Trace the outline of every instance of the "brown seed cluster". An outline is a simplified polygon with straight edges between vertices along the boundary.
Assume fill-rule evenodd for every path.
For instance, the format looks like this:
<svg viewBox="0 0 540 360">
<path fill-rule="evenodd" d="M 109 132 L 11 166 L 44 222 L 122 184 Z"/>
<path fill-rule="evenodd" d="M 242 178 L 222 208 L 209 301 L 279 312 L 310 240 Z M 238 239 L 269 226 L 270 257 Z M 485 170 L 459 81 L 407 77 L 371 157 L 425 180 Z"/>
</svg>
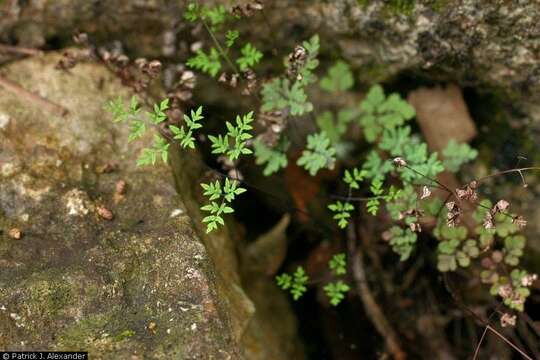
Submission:
<svg viewBox="0 0 540 360">
<path fill-rule="evenodd" d="M 307 58 L 308 52 L 303 46 L 297 45 L 293 51 L 293 52 L 289 54 L 287 64 L 287 74 L 290 79 L 302 80 L 301 70 L 305 66 Z"/>
<path fill-rule="evenodd" d="M 255 12 L 263 10 L 264 7 L 263 4 L 260 0 L 256 0 L 243 5 L 237 5 L 232 8 L 231 11 L 234 16 L 239 18 L 242 17 L 249 17 L 254 16 Z"/>
</svg>

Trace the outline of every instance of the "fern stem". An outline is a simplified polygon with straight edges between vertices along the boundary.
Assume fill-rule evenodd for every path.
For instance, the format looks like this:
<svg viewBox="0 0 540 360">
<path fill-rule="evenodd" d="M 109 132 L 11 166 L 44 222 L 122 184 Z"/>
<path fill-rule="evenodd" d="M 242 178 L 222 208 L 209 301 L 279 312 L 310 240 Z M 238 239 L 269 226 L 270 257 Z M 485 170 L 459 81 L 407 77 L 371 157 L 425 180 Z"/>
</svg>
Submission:
<svg viewBox="0 0 540 360">
<path fill-rule="evenodd" d="M 205 28 L 209 34 L 213 42 L 217 48 L 220 54 L 235 73 L 239 73 L 238 69 L 236 67 L 227 54 L 224 50 L 220 43 L 217 39 L 214 33 L 208 25 L 206 21 L 202 16 L 201 20 Z M 197 1 L 197 6 L 199 6 L 198 2 Z"/>
</svg>

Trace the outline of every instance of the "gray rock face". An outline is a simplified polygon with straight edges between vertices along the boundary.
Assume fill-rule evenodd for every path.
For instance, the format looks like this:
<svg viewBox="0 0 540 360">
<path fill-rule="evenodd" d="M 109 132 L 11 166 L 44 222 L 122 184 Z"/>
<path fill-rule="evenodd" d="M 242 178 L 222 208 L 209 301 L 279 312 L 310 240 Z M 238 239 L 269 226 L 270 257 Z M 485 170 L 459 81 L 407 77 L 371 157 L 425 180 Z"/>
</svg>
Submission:
<svg viewBox="0 0 540 360">
<path fill-rule="evenodd" d="M 101 110 L 105 102 L 117 96 L 130 97 L 129 92 L 102 66 L 91 64 L 79 65 L 69 73 L 53 70 L 60 55 L 51 54 L 44 57 L 24 60 L 1 69 L 5 77 L 69 110 L 67 117 L 51 116 L 34 103 L 0 89 L 0 278 L 0 349 L 88 350 L 96 358 L 111 359 L 239 359 L 288 359 L 296 348 L 294 319 L 284 297 L 268 278 L 258 280 L 265 284 L 263 299 L 250 300 L 242 286 L 234 242 L 227 229 L 208 237 L 202 232 L 194 181 L 198 179 L 196 157 L 192 157 L 193 168 L 184 168 L 174 179 L 168 166 L 136 168 L 134 160 L 141 148 L 150 144 L 152 133 L 139 142 L 127 143 L 128 125 L 112 123 L 110 115 Z M 271 316 L 283 319 L 272 337 L 266 338 L 248 328 L 269 333 L 271 323 L 262 317 L 270 303 L 275 304 Z M 7 234 L 11 228 L 21 229 L 22 237 L 15 240 Z M 118 194 L 117 181 L 126 181 L 125 194 Z"/>
</svg>

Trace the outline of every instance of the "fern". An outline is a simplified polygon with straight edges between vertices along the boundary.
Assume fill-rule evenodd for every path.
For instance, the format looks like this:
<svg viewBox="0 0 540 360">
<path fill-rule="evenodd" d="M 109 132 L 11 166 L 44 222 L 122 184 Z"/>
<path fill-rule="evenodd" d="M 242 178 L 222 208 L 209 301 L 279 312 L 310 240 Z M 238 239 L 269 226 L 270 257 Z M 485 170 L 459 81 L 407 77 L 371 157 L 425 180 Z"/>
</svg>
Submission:
<svg viewBox="0 0 540 360">
<path fill-rule="evenodd" d="M 344 253 L 338 253 L 340 254 L 335 254 L 332 258 L 328 263 L 330 270 L 332 270 L 336 276 L 343 275 L 347 274 L 346 273 L 346 257 Z"/>
<path fill-rule="evenodd" d="M 227 131 L 225 136 L 220 135 L 216 136 L 209 135 L 209 138 L 212 143 L 212 153 L 217 154 L 224 154 L 232 161 L 237 160 L 242 155 L 247 155 L 252 154 L 252 150 L 247 147 L 247 141 L 253 137 L 249 132 L 252 128 L 251 124 L 253 121 L 253 112 L 249 112 L 249 113 L 241 117 L 239 115 L 236 117 L 236 121 L 234 125 L 230 122 L 226 121 Z"/>
<path fill-rule="evenodd" d="M 208 233 L 218 228 L 218 225 L 224 225 L 223 215 L 226 214 L 233 213 L 234 209 L 229 204 L 234 200 L 236 196 L 244 193 L 246 189 L 239 187 L 239 182 L 235 180 L 230 181 L 227 177 L 223 185 L 218 181 L 209 184 L 202 183 L 201 185 L 204 191 L 203 195 L 208 197 L 210 203 L 201 207 L 201 210 L 211 213 L 202 220 L 207 226 L 206 232 Z"/>
<path fill-rule="evenodd" d="M 233 46 L 236 40 L 239 36 L 239 32 L 236 30 L 228 30 L 225 36 L 226 40 L 226 46 L 229 48 Z"/>
<path fill-rule="evenodd" d="M 277 284 L 280 288 L 284 290 L 288 290 L 291 294 L 294 300 L 298 300 L 307 290 L 306 284 L 309 279 L 304 270 L 300 265 L 292 275 L 286 273 L 276 276 L 276 280 Z"/>
<path fill-rule="evenodd" d="M 295 116 L 302 115 L 313 110 L 313 105 L 308 100 L 304 88 L 298 80 L 291 87 L 289 79 L 276 78 L 271 81 L 263 85 L 261 93 L 263 103 L 261 109 L 266 112 L 277 110 L 283 110 L 287 108 L 290 110 L 291 115 Z"/>
<path fill-rule="evenodd" d="M 194 150 L 195 146 L 195 139 L 193 136 L 193 132 L 197 129 L 201 128 L 203 126 L 197 122 L 201 120 L 205 117 L 202 116 L 202 106 L 198 106 L 200 107 L 195 111 L 191 110 L 191 117 L 185 114 L 184 115 L 184 120 L 187 126 L 187 130 L 182 126 L 179 128 L 171 124 L 169 127 L 174 136 L 173 139 L 180 141 L 180 145 L 184 148 L 188 147 Z"/>
<path fill-rule="evenodd" d="M 236 61 L 241 71 L 244 71 L 260 62 L 260 61 L 263 56 L 264 55 L 251 44 L 247 43 L 241 50 L 242 56 L 237 59 Z"/>
<path fill-rule="evenodd" d="M 363 128 L 366 140 L 371 143 L 375 142 L 385 128 L 389 130 L 402 125 L 407 121 L 411 119 L 415 116 L 414 108 L 405 101 L 397 94 L 392 94 L 386 97 L 381 86 L 375 85 L 369 91 L 366 97 L 360 105 L 361 115 L 359 119 L 359 123 Z"/>
<path fill-rule="evenodd" d="M 289 146 L 289 143 L 287 139 L 283 137 L 275 148 L 270 148 L 268 147 L 258 140 L 254 141 L 254 153 L 256 160 L 256 165 L 261 165 L 266 164 L 263 170 L 263 175 L 268 176 L 278 171 L 282 168 L 286 167 L 288 163 L 286 152 Z"/>
<path fill-rule="evenodd" d="M 330 283 L 326 285 L 323 289 L 328 297 L 330 302 L 333 306 L 337 306 L 345 298 L 345 294 L 350 290 L 350 287 L 341 280 L 334 283 Z"/>
<path fill-rule="evenodd" d="M 320 84 L 321 89 L 329 92 L 336 93 L 343 92 L 348 90 L 354 85 L 354 81 L 352 73 L 349 67 L 346 63 L 342 61 L 338 61 L 330 68 L 327 75 L 321 79 Z"/>
<path fill-rule="evenodd" d="M 341 201 L 337 201 L 334 203 L 329 205 L 328 208 L 336 214 L 332 217 L 338 221 L 338 226 L 341 228 L 346 228 L 348 224 L 348 221 L 351 216 L 350 212 L 354 210 L 353 205 L 347 202 L 343 203 Z"/>
<path fill-rule="evenodd" d="M 155 165 L 158 158 L 161 158 L 164 163 L 167 163 L 168 155 L 168 149 L 170 144 L 167 143 L 167 141 L 158 135 L 154 135 L 154 142 L 152 147 L 143 149 L 141 154 L 137 160 L 137 166 L 150 165 Z"/>
<path fill-rule="evenodd" d="M 306 148 L 297 162 L 298 165 L 304 167 L 313 177 L 320 169 L 325 168 L 332 169 L 335 161 L 335 149 L 332 147 L 329 139 L 324 132 L 308 135 Z"/>
<path fill-rule="evenodd" d="M 446 147 L 442 152 L 444 158 L 443 163 L 444 167 L 449 171 L 453 172 L 458 171 L 461 166 L 465 163 L 473 160 L 478 156 L 478 151 L 472 148 L 467 144 L 459 144 L 452 138 L 448 143 Z"/>
<path fill-rule="evenodd" d="M 201 71 L 210 75 L 214 77 L 217 75 L 221 68 L 220 56 L 218 51 L 212 47 L 209 54 L 207 54 L 201 49 L 197 50 L 195 56 L 187 60 L 187 66 Z"/>
</svg>

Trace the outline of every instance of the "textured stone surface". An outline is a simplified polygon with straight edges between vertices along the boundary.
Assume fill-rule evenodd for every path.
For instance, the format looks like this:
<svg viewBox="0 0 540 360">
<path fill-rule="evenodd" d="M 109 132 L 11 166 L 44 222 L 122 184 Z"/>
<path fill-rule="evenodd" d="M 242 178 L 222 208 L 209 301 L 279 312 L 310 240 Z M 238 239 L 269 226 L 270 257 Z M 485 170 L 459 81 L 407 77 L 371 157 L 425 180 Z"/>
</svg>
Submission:
<svg viewBox="0 0 540 360">
<path fill-rule="evenodd" d="M 199 180 L 196 156 L 190 156 L 192 168 L 182 168 L 174 179 L 168 166 L 136 168 L 134 160 L 141 147 L 150 145 L 152 133 L 139 142 L 127 143 L 128 126 L 114 123 L 102 109 L 104 103 L 115 96 L 131 96 L 108 71 L 99 65 L 81 64 L 69 73 L 53 70 L 59 54 L 51 54 L 44 57 L 24 60 L 0 69 L 4 76 L 68 109 L 70 114 L 63 118 L 47 114 L 34 104 L 0 89 L 0 349 L 88 350 L 94 358 L 137 359 L 149 358 L 178 359 L 238 359 L 243 355 L 251 359 L 284 359 L 296 349 L 295 322 L 284 296 L 268 278 L 258 278 L 266 286 L 260 298 L 251 300 L 242 286 L 235 245 L 227 229 L 206 238 L 201 228 L 195 180 Z M 271 338 L 262 338 L 247 328 L 269 332 L 272 322 L 261 316 L 266 314 L 284 319 Z M 115 183 L 120 180 L 127 181 L 127 190 L 124 196 L 115 195 Z M 8 237 L 8 230 L 14 227 L 21 229 L 24 236 L 19 241 Z M 99 206 L 111 210 L 114 216 L 109 222 L 98 215 Z M 107 164 L 115 164 L 117 169 L 111 172 L 99 171 Z M 266 310 L 267 304 L 277 304 L 270 315 Z M 177 165 L 183 156 L 175 154 Z"/>
<path fill-rule="evenodd" d="M 278 0 L 266 3 L 265 15 L 272 27 L 272 31 L 256 32 L 260 42 L 270 48 L 290 49 L 296 37 L 307 37 L 316 31 L 359 70 L 362 78 L 369 82 L 381 80 L 404 70 L 419 72 L 433 79 L 459 81 L 460 85 L 500 87 L 518 97 L 522 95 L 538 97 L 540 93 L 540 64 L 538 60 L 540 48 L 540 7 L 535 0 L 504 1 L 442 0 L 375 1 L 371 0 L 303 1 Z M 187 1 L 154 0 L 86 1 L 64 1 L 38 0 L 24 3 L 17 0 L 6 0 L 0 6 L 0 32 L 4 41 L 15 39 L 24 45 L 38 46 L 55 37 L 65 37 L 76 29 L 87 31 L 100 39 L 117 39 L 125 42 L 127 47 L 144 55 L 150 56 L 162 53 L 167 30 L 182 34 L 186 25 L 180 20 Z M 220 3 L 229 6 L 247 1 L 205 1 L 205 3 Z M 251 19 L 244 23 L 249 28 Z"/>
</svg>

